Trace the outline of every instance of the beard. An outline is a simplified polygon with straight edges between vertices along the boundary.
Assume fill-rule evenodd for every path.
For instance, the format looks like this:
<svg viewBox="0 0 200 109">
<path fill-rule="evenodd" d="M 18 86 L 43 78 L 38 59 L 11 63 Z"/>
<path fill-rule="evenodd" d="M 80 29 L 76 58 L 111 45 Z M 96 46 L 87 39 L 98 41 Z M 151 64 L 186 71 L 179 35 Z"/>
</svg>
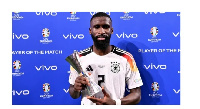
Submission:
<svg viewBox="0 0 200 109">
<path fill-rule="evenodd" d="M 110 42 L 111 34 L 107 36 L 108 35 L 100 35 L 95 37 L 95 36 L 91 34 L 94 44 L 95 47 L 100 50 L 106 50 L 106 49 L 110 44 Z M 98 38 L 105 38 L 105 40 L 98 40 Z"/>
</svg>

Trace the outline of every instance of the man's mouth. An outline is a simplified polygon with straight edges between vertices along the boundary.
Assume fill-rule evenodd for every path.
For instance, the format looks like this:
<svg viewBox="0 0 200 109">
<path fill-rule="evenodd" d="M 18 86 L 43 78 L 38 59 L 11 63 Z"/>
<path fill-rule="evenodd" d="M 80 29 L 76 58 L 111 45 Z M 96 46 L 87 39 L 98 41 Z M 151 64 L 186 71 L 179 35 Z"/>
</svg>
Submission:
<svg viewBox="0 0 200 109">
<path fill-rule="evenodd" d="M 97 40 L 105 40 L 105 38 L 99 37 L 101 38 L 97 38 Z"/>
</svg>

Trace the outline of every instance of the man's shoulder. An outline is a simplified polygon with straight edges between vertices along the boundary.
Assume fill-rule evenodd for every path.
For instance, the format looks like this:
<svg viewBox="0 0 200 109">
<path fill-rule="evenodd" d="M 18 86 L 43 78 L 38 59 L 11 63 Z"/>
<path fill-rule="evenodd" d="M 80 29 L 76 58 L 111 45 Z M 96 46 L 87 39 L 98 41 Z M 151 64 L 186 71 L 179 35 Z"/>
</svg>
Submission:
<svg viewBox="0 0 200 109">
<path fill-rule="evenodd" d="M 127 59 L 127 60 L 132 59 L 133 59 L 133 58 L 132 54 L 125 50 L 115 46 L 114 47 L 112 51 L 114 53 Z"/>
<path fill-rule="evenodd" d="M 79 53 L 80 57 L 82 56 L 85 56 L 93 52 L 92 47 L 92 46 L 89 47 L 85 49 L 81 50 L 80 51 Z"/>
</svg>

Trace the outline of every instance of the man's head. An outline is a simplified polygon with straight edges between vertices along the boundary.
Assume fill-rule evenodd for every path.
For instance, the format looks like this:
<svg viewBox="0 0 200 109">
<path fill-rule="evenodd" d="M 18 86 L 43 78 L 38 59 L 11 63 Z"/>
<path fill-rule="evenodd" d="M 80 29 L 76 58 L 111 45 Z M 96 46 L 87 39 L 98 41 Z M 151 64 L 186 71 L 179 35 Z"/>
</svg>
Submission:
<svg viewBox="0 0 200 109">
<path fill-rule="evenodd" d="M 89 33 L 91 34 L 94 44 L 94 45 L 97 49 L 104 50 L 110 45 L 110 42 L 111 34 L 113 34 L 112 20 L 111 20 L 110 16 L 103 12 L 99 12 L 92 16 L 91 21 L 90 19 L 90 24 Z"/>
</svg>

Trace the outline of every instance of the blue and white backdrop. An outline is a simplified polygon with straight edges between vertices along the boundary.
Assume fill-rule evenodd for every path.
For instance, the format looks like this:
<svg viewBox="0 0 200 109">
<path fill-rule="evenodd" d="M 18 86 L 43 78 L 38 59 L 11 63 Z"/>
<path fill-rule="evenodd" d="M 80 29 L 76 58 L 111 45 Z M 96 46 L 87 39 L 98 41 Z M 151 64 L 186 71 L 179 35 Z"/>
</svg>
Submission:
<svg viewBox="0 0 200 109">
<path fill-rule="evenodd" d="M 96 12 L 13 12 L 12 15 L 12 88 L 12 105 L 79 105 L 81 100 L 82 99 L 71 99 L 69 92 L 69 84 L 68 80 L 70 71 L 68 62 L 64 59 L 75 50 L 81 50 L 93 45 L 92 39 L 89 33 L 90 19 Z M 139 105 L 180 105 L 180 12 L 105 12 L 110 15 L 113 21 L 114 33 L 111 37 L 111 44 L 115 45 L 129 52 L 134 56 L 144 84 L 141 88 L 142 98 Z M 126 87 L 126 93 L 127 95 L 129 90 Z"/>
</svg>

